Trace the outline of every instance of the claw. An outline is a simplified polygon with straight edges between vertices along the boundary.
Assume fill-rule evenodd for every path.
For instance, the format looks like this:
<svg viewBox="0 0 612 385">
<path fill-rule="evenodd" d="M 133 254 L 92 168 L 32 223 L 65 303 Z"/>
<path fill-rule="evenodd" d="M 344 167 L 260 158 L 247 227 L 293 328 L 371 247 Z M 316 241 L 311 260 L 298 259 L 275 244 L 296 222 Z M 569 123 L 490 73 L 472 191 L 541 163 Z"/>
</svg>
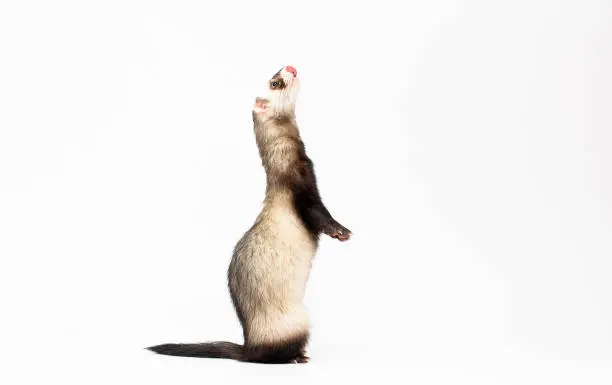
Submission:
<svg viewBox="0 0 612 385">
<path fill-rule="evenodd" d="M 302 357 L 298 357 L 291 362 L 296 363 L 300 363 L 298 364 L 308 363 L 310 358 L 306 356 L 300 356 Z"/>
</svg>

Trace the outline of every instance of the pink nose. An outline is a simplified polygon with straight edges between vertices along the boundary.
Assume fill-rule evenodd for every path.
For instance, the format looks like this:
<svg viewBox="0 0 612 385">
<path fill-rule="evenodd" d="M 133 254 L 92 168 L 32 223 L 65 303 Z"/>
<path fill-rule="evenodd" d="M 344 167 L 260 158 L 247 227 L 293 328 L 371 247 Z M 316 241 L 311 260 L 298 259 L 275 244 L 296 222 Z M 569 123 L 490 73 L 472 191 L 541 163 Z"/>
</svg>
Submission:
<svg viewBox="0 0 612 385">
<path fill-rule="evenodd" d="M 297 75 L 297 71 L 294 67 L 290 66 L 286 66 L 285 69 L 288 72 L 292 73 L 294 76 L 295 78 Z"/>
</svg>

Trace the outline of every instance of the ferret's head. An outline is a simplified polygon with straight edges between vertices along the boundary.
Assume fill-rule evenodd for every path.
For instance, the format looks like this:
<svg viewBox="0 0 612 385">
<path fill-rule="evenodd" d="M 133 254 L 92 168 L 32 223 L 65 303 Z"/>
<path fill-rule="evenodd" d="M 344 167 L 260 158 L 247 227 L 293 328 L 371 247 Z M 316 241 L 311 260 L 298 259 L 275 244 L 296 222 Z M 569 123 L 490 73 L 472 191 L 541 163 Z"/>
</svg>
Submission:
<svg viewBox="0 0 612 385">
<path fill-rule="evenodd" d="M 299 80 L 297 77 L 297 72 L 295 68 L 291 66 L 286 66 L 279 70 L 268 82 L 265 91 L 257 97 L 253 110 L 255 116 L 261 119 L 264 119 L 276 116 L 293 115 L 295 110 L 295 106 L 299 92 Z"/>
</svg>

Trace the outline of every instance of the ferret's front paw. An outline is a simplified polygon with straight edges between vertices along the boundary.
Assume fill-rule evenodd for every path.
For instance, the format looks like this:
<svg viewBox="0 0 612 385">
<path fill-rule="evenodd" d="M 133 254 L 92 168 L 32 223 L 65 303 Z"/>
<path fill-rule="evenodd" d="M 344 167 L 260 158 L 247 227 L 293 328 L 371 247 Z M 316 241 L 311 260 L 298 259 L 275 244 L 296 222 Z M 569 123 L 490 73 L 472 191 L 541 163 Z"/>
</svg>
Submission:
<svg viewBox="0 0 612 385">
<path fill-rule="evenodd" d="M 325 233 L 331 237 L 339 240 L 342 242 L 349 240 L 352 234 L 352 232 L 348 229 L 338 223 L 336 223 L 331 225 L 325 229 Z"/>
</svg>

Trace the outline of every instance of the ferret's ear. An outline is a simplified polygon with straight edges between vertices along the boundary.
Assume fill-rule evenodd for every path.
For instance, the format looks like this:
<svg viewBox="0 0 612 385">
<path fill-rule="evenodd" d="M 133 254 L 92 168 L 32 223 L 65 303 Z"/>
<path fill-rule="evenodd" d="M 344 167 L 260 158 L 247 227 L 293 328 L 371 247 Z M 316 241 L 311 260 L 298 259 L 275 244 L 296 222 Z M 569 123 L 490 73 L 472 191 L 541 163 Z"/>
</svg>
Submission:
<svg viewBox="0 0 612 385">
<path fill-rule="evenodd" d="M 253 110 L 254 111 L 258 113 L 265 112 L 268 107 L 268 100 L 263 98 L 257 97 L 254 105 Z"/>
</svg>

